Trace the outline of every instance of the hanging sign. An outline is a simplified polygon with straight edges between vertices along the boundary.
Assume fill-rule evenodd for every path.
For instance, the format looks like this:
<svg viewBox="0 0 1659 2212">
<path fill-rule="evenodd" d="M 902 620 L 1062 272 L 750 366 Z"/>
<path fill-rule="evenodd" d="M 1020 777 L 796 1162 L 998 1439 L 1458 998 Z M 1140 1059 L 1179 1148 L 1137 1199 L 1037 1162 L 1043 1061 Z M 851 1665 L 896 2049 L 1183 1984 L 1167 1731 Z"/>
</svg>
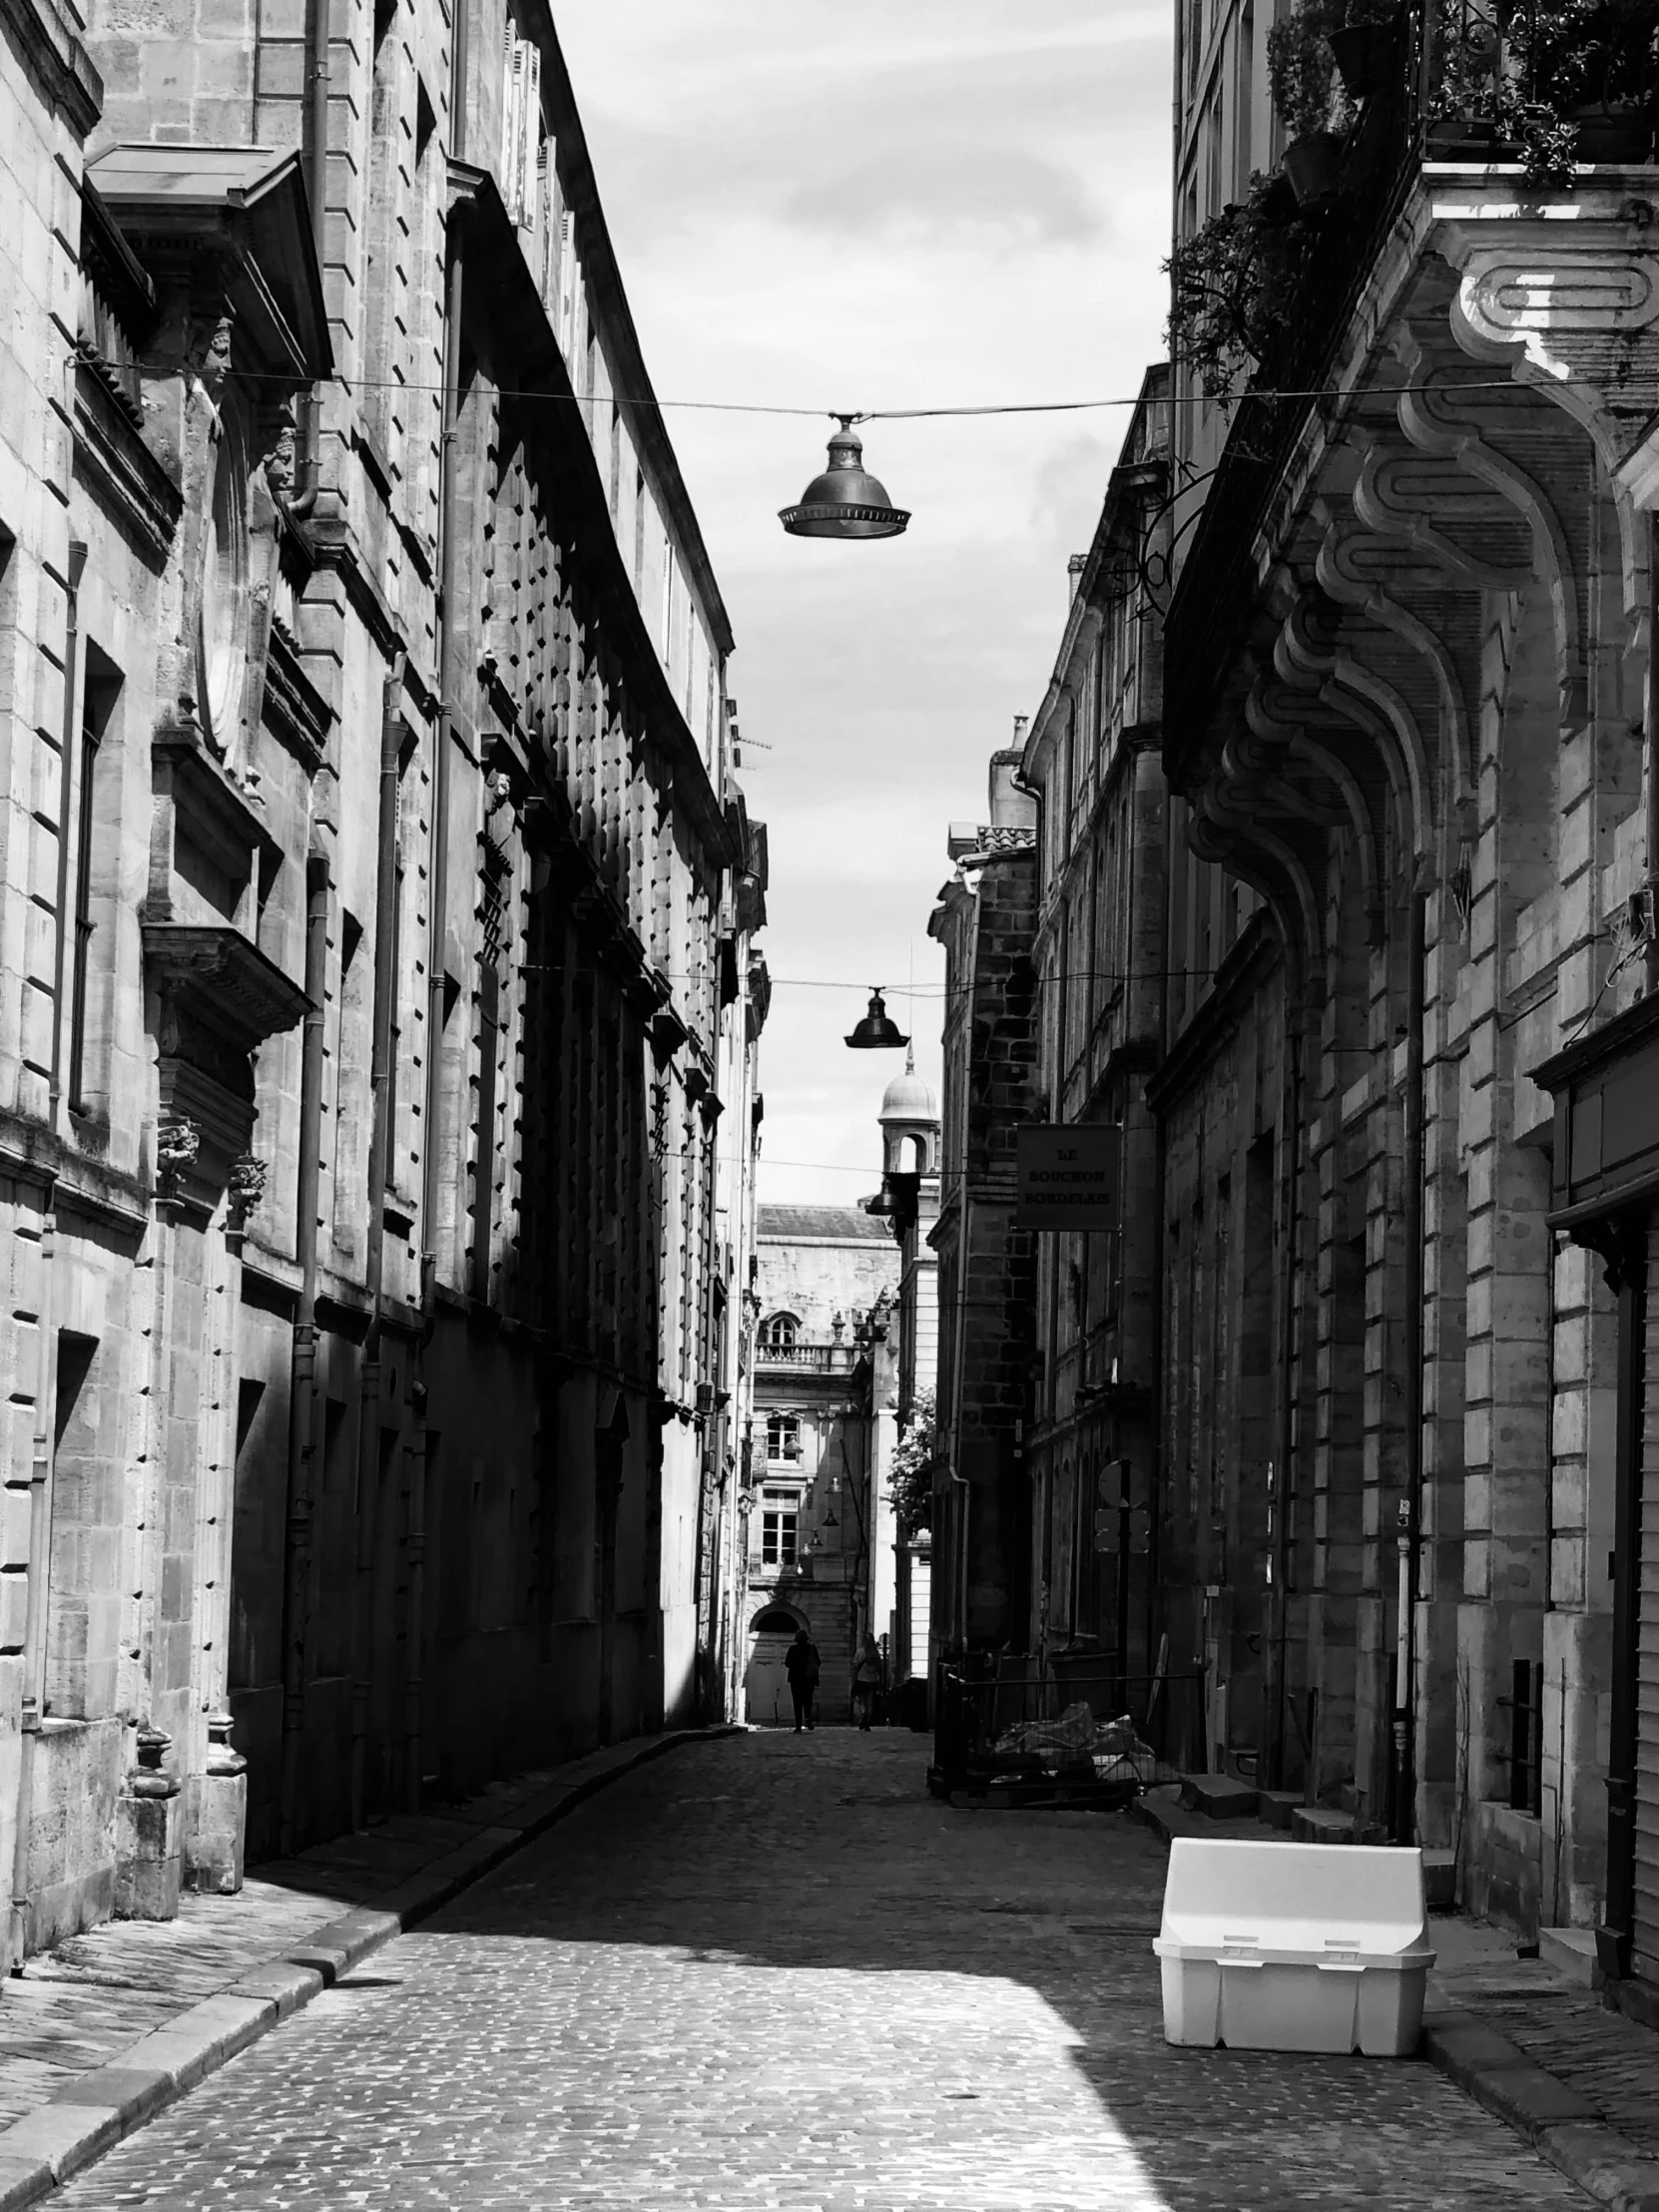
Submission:
<svg viewBox="0 0 1659 2212">
<path fill-rule="evenodd" d="M 1039 1230 L 1107 1230 L 1118 1225 L 1118 1181 L 1121 1129 L 1113 1124 L 1026 1127 L 1017 1131 L 1015 1226 Z"/>
</svg>

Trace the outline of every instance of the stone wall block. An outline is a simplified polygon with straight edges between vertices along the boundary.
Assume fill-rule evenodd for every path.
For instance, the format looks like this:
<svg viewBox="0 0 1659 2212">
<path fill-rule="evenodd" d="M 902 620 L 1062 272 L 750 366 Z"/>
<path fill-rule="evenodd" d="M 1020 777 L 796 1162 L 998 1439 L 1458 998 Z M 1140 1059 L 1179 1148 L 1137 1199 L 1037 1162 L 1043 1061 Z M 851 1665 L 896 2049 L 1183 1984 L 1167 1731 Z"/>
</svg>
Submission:
<svg viewBox="0 0 1659 2212">
<path fill-rule="evenodd" d="M 169 1796 L 121 1797 L 117 1807 L 117 1854 L 115 1913 L 120 1918 L 165 1921 L 177 1918 L 181 1886 L 183 1799 L 177 1792 Z"/>
<path fill-rule="evenodd" d="M 1467 1408 L 1463 1417 L 1463 1442 L 1465 1465 L 1471 1469 L 1489 1465 L 1491 1460 L 1491 1416 L 1489 1408 L 1481 1405 Z"/>
</svg>

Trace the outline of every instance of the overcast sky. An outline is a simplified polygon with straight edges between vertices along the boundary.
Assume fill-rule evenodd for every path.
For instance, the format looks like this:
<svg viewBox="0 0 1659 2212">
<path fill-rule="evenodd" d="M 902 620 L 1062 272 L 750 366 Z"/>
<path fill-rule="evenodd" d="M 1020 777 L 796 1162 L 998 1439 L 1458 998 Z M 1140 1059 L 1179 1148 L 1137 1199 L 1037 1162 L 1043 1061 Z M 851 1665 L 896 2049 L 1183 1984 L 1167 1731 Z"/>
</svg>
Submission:
<svg viewBox="0 0 1659 2212">
<path fill-rule="evenodd" d="M 653 384 L 661 397 L 861 410 L 1130 395 L 1162 344 L 1168 218 L 1171 0 L 841 0 L 834 9 L 782 0 L 555 0 L 555 14 Z M 841 1042 L 877 981 L 937 1086 L 943 959 L 926 934 L 952 820 L 983 821 L 987 757 L 1042 700 L 1065 620 L 1067 555 L 1087 546 L 1128 417 L 1120 408 L 1083 414 L 864 424 L 865 463 L 914 518 L 904 538 L 861 546 L 789 539 L 776 518 L 821 467 L 831 422 L 671 410 L 668 421 L 733 622 L 747 802 L 770 829 L 771 881 L 765 949 L 777 986 L 763 1044 L 763 1201 L 851 1203 L 878 1185 L 878 1100 L 902 1055 L 850 1053 Z"/>
</svg>

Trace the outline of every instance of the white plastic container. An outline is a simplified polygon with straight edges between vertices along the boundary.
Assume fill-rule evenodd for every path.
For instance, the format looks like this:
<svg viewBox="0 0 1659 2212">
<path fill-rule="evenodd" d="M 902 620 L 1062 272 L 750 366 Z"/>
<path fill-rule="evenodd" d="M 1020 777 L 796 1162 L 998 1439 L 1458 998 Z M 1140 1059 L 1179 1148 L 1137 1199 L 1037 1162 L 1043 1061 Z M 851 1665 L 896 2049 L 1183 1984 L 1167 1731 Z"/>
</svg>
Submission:
<svg viewBox="0 0 1659 2212">
<path fill-rule="evenodd" d="M 1176 1838 L 1171 1847 L 1161 1932 L 1153 1946 L 1161 1962 L 1166 2039 L 1171 2043 L 1385 2056 L 1408 2056 L 1420 2035 L 1426 1976 L 1435 1954 L 1429 1946 L 1420 1850 L 1416 1849 Z"/>
</svg>

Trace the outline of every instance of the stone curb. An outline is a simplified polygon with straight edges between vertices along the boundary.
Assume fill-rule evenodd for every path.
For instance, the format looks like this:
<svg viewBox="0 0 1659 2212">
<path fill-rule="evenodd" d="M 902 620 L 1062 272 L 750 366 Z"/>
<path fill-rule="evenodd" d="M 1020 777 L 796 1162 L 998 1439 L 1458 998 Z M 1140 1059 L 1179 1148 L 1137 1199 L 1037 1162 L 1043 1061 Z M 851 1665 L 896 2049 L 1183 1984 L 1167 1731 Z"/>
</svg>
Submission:
<svg viewBox="0 0 1659 2212">
<path fill-rule="evenodd" d="M 1659 2159 L 1646 2157 L 1603 2119 L 1594 2104 L 1526 2056 L 1520 2048 L 1471 2009 L 1449 2007 L 1426 2016 L 1419 2053 L 1475 2101 L 1517 2133 L 1543 2158 L 1611 2212 L 1659 2212 Z M 1216 1834 L 1216 1823 L 1184 1804 L 1172 1790 L 1154 1790 L 1130 1802 L 1129 1815 L 1168 1844 L 1177 1836 Z"/>
<path fill-rule="evenodd" d="M 1506 2123 L 1547 2161 L 1612 2212 L 1659 2212 L 1659 2161 L 1640 2155 L 1624 2137 L 1604 2122 L 1591 2102 L 1531 2060 L 1511 2041 L 1470 2011 L 1449 2010 L 1429 2015 L 1424 2024 L 1422 2054 L 1485 2109 Z"/>
<path fill-rule="evenodd" d="M 351 1970 L 393 1937 L 426 1918 L 605 1787 L 671 1750 L 743 1732 L 734 1725 L 666 1732 L 641 1744 L 622 1747 L 567 1783 L 554 1782 L 457 1849 L 439 1858 L 376 1901 L 338 1914 L 279 1956 L 252 1969 L 231 1987 L 190 2007 L 166 2026 L 142 2037 L 112 2061 L 69 2082 L 42 2105 L 0 2131 L 0 2212 L 18 2212 L 40 2200 Z"/>
</svg>

